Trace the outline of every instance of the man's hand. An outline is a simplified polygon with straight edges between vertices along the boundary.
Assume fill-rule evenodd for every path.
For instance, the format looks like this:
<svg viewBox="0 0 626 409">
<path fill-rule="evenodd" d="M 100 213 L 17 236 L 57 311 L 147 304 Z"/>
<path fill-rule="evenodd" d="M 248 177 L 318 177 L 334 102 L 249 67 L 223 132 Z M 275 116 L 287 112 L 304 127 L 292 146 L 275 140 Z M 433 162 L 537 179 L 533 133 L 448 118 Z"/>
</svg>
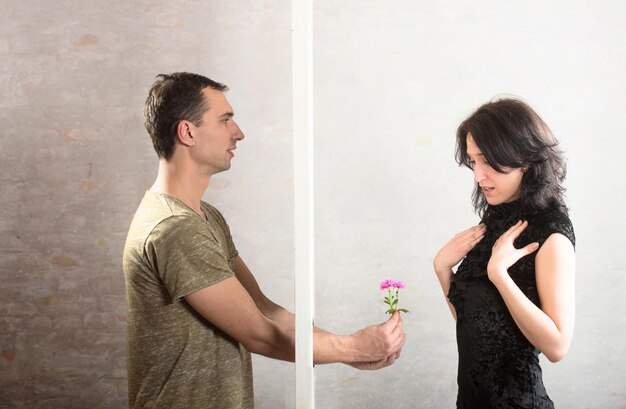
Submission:
<svg viewBox="0 0 626 409">
<path fill-rule="evenodd" d="M 351 335 L 354 344 L 355 354 L 353 362 L 360 366 L 368 366 L 368 368 L 361 367 L 360 369 L 378 369 L 392 364 L 398 356 L 405 341 L 405 335 L 403 331 L 403 326 L 399 311 L 395 312 L 389 320 L 384 323 L 370 326 L 363 329 Z"/>
<path fill-rule="evenodd" d="M 398 352 L 378 361 L 368 362 L 362 362 L 350 363 L 349 365 L 357 369 L 364 370 L 375 370 L 383 368 L 391 365 L 398 359 L 400 355 L 400 351 Z"/>
</svg>

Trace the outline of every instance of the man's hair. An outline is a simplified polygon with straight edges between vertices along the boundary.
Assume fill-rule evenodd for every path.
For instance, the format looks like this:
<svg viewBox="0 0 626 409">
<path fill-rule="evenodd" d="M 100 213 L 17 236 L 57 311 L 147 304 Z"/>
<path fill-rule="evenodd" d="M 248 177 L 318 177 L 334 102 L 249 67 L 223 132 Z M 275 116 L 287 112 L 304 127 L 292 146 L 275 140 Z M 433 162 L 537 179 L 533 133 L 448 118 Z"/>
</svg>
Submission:
<svg viewBox="0 0 626 409">
<path fill-rule="evenodd" d="M 167 160 L 171 159 L 174 152 L 177 127 L 181 120 L 188 120 L 196 126 L 201 125 L 203 115 L 210 107 L 201 90 L 208 87 L 222 92 L 228 90 L 227 86 L 200 75 L 186 72 L 178 72 L 170 74 L 159 74 L 155 82 L 150 89 L 144 108 L 144 124 L 146 129 L 151 137 L 155 151 L 159 157 Z"/>
<path fill-rule="evenodd" d="M 520 100 L 505 98 L 484 104 L 459 125 L 456 136 L 456 161 L 460 164 L 472 169 L 472 164 L 467 152 L 467 137 L 470 132 L 474 141 L 490 166 L 500 173 L 506 173 L 503 167 L 514 168 L 527 168 L 522 178 L 520 202 L 524 211 L 535 212 L 556 203 L 565 208 L 563 198 L 565 190 L 562 184 L 566 175 L 566 165 L 557 141 L 546 124 L 532 108 Z M 474 208 L 482 217 L 488 208 L 488 203 L 477 182 L 472 195 Z"/>
</svg>

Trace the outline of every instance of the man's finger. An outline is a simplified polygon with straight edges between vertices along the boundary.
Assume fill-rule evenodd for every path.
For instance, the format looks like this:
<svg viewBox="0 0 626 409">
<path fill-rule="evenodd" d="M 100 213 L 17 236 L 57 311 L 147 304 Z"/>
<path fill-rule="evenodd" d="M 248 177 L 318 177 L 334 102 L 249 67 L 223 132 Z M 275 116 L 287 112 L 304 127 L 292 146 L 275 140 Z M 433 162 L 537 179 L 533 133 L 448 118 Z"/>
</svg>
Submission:
<svg viewBox="0 0 626 409">
<path fill-rule="evenodd" d="M 386 326 L 390 326 L 394 328 L 398 326 L 400 321 L 399 311 L 398 313 L 397 311 L 392 314 L 392 316 L 386 322 L 381 325 Z"/>
</svg>

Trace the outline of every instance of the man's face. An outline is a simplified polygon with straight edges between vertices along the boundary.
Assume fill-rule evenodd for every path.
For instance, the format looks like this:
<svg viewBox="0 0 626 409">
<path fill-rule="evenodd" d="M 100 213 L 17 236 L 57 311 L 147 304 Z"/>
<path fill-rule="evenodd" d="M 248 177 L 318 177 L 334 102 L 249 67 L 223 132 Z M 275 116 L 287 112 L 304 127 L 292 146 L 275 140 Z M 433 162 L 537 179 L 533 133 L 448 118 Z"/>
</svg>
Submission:
<svg viewBox="0 0 626 409">
<path fill-rule="evenodd" d="M 229 169 L 231 165 L 231 160 L 234 156 L 237 142 L 244 139 L 244 135 L 233 118 L 234 114 L 232 109 L 223 92 L 206 87 L 203 92 L 210 108 L 204 114 L 199 126 L 190 125 L 190 129 L 195 140 L 192 155 L 196 162 L 202 167 L 206 167 L 208 172 L 212 175 Z"/>
</svg>

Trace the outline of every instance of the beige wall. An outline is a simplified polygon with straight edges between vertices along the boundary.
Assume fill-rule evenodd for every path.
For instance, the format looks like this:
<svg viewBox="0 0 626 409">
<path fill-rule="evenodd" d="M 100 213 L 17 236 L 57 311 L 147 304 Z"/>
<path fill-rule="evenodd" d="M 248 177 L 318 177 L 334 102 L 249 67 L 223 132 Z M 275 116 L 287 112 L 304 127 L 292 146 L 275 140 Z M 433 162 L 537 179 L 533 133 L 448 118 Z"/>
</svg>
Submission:
<svg viewBox="0 0 626 409">
<path fill-rule="evenodd" d="M 315 372 L 319 408 L 439 408 L 454 407 L 456 363 L 454 327 L 430 267 L 434 253 L 453 233 L 477 221 L 470 208 L 471 175 L 453 163 L 454 128 L 475 106 L 501 93 L 520 95 L 536 107 L 560 138 L 569 159 L 568 199 L 578 238 L 578 308 L 575 341 L 565 362 L 544 365 L 546 387 L 559 408 L 622 408 L 626 403 L 624 327 L 623 307 L 626 219 L 622 216 L 625 139 L 626 10 L 620 2 L 537 2 L 532 5 L 479 1 L 466 6 L 452 1 L 393 1 L 316 1 L 315 6 L 315 51 L 317 287 L 316 321 L 322 327 L 345 334 L 385 318 L 377 284 L 384 278 L 402 279 L 409 285 L 401 300 L 413 312 L 404 319 L 408 340 L 400 362 L 380 372 L 362 372 L 340 365 L 319 366 Z M 279 0 L 223 2 L 195 1 L 22 1 L 0 0 L 0 350 L 0 406 L 10 408 L 120 408 L 126 404 L 124 283 L 120 265 L 125 233 L 138 201 L 155 176 L 157 161 L 142 124 L 142 105 L 155 74 L 180 70 L 197 71 L 231 86 L 228 96 L 246 136 L 230 171 L 215 177 L 205 198 L 220 208 L 230 223 L 237 246 L 267 294 L 286 307 L 293 308 L 293 208 L 291 118 L 290 4 Z M 293 365 L 255 357 L 256 409 L 294 408 Z"/>
</svg>

